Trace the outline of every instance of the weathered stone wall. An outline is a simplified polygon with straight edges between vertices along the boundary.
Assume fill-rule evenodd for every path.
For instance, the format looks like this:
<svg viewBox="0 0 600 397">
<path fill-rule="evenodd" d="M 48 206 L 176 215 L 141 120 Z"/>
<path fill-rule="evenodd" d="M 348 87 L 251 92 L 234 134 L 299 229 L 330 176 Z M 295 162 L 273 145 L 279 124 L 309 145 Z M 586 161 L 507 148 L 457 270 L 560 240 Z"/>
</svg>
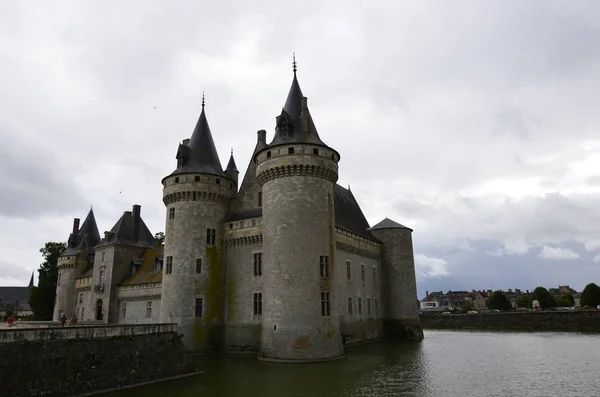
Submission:
<svg viewBox="0 0 600 397">
<path fill-rule="evenodd" d="M 546 331 L 568 331 L 600 333 L 600 310 L 576 310 L 572 311 L 517 312 L 466 314 L 440 315 L 422 315 L 419 320 L 424 329 L 460 329 L 501 330 Z"/>
<path fill-rule="evenodd" d="M 55 395 L 70 396 L 110 389 L 146 382 L 157 381 L 167 378 L 196 372 L 198 369 L 187 353 L 178 335 L 174 324 L 156 324 L 144 326 L 111 326 L 0 330 L 0 381 L 2 397 Z"/>
<path fill-rule="evenodd" d="M 392 339 L 422 339 L 423 335 L 419 321 L 414 260 L 411 230 L 406 228 L 388 228 L 372 230 L 372 234 L 383 243 L 381 248 L 382 254 L 382 280 L 384 287 L 383 293 L 386 303 L 386 312 L 384 318 L 384 326 L 386 335 Z"/>
<path fill-rule="evenodd" d="M 382 324 L 380 320 L 383 316 L 384 310 L 380 293 L 381 287 L 380 270 L 378 256 L 379 247 L 374 243 L 366 247 L 362 247 L 359 240 L 348 235 L 337 232 L 336 237 L 337 242 L 345 242 L 339 245 L 344 248 L 336 250 L 336 297 L 335 307 L 340 320 L 340 326 L 344 344 L 351 344 L 381 338 Z M 362 279 L 361 264 L 364 268 L 364 283 Z M 350 278 L 348 278 L 348 263 L 350 267 Z M 349 299 L 351 299 L 352 308 L 350 313 Z M 361 310 L 358 309 L 360 301 Z"/>
<path fill-rule="evenodd" d="M 118 310 L 118 324 L 150 324 L 160 321 L 161 305 L 161 296 L 162 288 L 161 283 L 149 283 L 147 284 L 139 284 L 119 287 L 117 292 Z"/>
<path fill-rule="evenodd" d="M 254 275 L 254 253 L 262 253 L 262 226 L 251 226 L 252 222 L 246 220 L 245 227 L 225 230 L 226 248 L 225 258 L 227 277 L 226 287 L 225 318 L 226 323 L 225 332 L 225 350 L 233 352 L 257 352 L 260 343 L 261 315 L 254 315 L 254 307 L 253 303 L 254 293 L 263 293 L 263 305 L 266 298 L 262 287 L 263 275 Z"/>
<path fill-rule="evenodd" d="M 82 250 L 74 254 L 64 255 L 60 257 L 57 265 L 60 282 L 60 285 L 57 285 L 55 304 L 53 315 L 53 320 L 58 321 L 60 312 L 64 311 L 67 317 L 73 316 L 76 312 L 76 279 L 82 271 L 87 267 L 88 259 L 88 250 Z"/>
<path fill-rule="evenodd" d="M 335 289 L 331 288 L 335 274 L 335 261 L 333 213 L 333 184 L 337 178 L 337 158 L 325 157 L 329 151 L 319 146 L 319 154 L 313 155 L 313 146 L 296 144 L 277 148 L 266 148 L 258 154 L 257 179 L 262 186 L 263 198 L 263 280 L 264 298 L 260 357 L 267 360 L 308 361 L 334 359 L 344 356 L 338 318 L 335 314 Z M 321 293 L 329 293 L 331 313 L 328 317 L 321 314 Z M 329 277 L 320 277 L 320 256 L 329 256 Z"/>
<path fill-rule="evenodd" d="M 190 350 L 199 351 L 218 349 L 222 343 L 223 325 L 224 280 L 223 275 L 223 244 L 224 218 L 228 211 L 231 199 L 235 194 L 235 187 L 233 182 L 226 178 L 202 174 L 185 174 L 167 177 L 164 181 L 163 200 L 166 206 L 165 244 L 162 286 L 161 322 L 177 322 L 185 344 Z M 216 245 L 207 244 L 207 229 L 216 229 Z M 196 316 L 195 300 L 202 297 L 202 317 Z M 202 262 L 201 273 L 196 273 L 196 262 L 199 258 Z M 168 260 L 172 256 L 172 273 L 167 275 Z M 168 219 L 171 208 L 175 210 L 174 219 Z"/>
</svg>

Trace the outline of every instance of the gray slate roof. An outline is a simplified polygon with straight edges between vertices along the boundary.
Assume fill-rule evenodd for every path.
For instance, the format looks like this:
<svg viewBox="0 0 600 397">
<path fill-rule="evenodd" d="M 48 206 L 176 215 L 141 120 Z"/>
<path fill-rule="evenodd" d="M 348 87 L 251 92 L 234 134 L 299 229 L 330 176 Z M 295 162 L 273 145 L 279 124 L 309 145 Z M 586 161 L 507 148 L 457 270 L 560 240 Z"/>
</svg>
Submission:
<svg viewBox="0 0 600 397">
<path fill-rule="evenodd" d="M 230 156 L 230 158 L 226 168 L 226 171 L 234 171 L 238 172 L 238 171 L 233 155 L 233 151 Z"/>
<path fill-rule="evenodd" d="M 75 255 L 80 250 L 87 250 L 91 249 L 98 244 L 101 240 L 94 214 L 91 208 L 82 225 L 81 225 L 77 234 L 70 234 L 67 245 L 67 250 L 61 255 Z"/>
<path fill-rule="evenodd" d="M 350 190 L 336 184 L 334 188 L 335 223 L 337 227 L 341 228 L 362 237 L 375 240 L 369 231 L 369 224 L 362 211 L 358 203 Z"/>
<path fill-rule="evenodd" d="M 24 287 L 14 286 L 0 286 L 0 310 L 3 311 L 9 308 L 16 309 L 23 311 L 29 311 L 30 309 L 29 300 L 30 292 L 33 287 L 33 272 L 28 286 Z M 16 302 L 19 302 L 19 307 L 15 308 Z"/>
<path fill-rule="evenodd" d="M 407 229 L 412 231 L 412 229 L 408 227 L 402 225 L 386 217 L 386 218 L 372 227 L 371 226 L 370 230 L 385 229 L 391 229 L 395 228 L 402 229 Z"/>
<path fill-rule="evenodd" d="M 142 219 L 140 218 L 139 236 L 137 242 L 132 238 L 133 216 L 131 211 L 126 211 L 116 223 L 110 231 L 108 239 L 102 240 L 98 246 L 102 246 L 114 243 L 138 246 L 152 248 L 156 246 L 156 240 Z"/>
<path fill-rule="evenodd" d="M 176 158 L 178 159 L 178 167 L 171 175 L 190 173 L 205 173 L 217 175 L 225 177 L 222 167 L 207 120 L 203 103 L 201 113 L 194 130 L 190 139 L 183 142 L 179 146 Z"/>
<path fill-rule="evenodd" d="M 276 131 L 273 141 L 267 146 L 273 146 L 292 143 L 311 143 L 328 147 L 320 138 L 309 111 L 308 114 L 308 132 L 306 133 L 303 131 L 301 119 L 303 94 L 297 79 L 296 72 L 294 72 L 294 77 L 284 106 L 280 115 L 277 119 L 277 124 Z"/>
</svg>

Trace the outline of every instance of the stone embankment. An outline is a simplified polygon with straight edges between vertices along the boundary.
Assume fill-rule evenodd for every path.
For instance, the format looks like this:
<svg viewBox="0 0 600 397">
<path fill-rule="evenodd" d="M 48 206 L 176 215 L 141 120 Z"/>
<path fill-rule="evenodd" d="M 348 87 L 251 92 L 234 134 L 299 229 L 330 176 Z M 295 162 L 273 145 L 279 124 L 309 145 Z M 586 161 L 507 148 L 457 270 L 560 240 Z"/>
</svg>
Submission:
<svg viewBox="0 0 600 397">
<path fill-rule="evenodd" d="M 544 331 L 579 332 L 600 333 L 600 310 L 569 310 L 567 311 L 546 311 L 512 312 L 444 315 L 440 314 L 424 314 L 420 318 L 423 329 L 485 330 Z"/>
<path fill-rule="evenodd" d="M 151 324 L 146 325 L 82 326 L 59 328 L 13 328 L 0 330 L 0 393 L 3 397 L 55 395 L 65 396 L 84 395 L 200 373 L 183 345 L 175 324 Z"/>
</svg>

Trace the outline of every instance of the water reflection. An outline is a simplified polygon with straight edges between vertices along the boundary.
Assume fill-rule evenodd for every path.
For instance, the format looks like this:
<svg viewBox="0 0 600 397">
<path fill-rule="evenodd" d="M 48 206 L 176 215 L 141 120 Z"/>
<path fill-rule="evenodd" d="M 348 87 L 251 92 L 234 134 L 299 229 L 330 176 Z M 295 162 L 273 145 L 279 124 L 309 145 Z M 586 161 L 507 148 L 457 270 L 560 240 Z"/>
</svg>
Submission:
<svg viewBox="0 0 600 397">
<path fill-rule="evenodd" d="M 428 331 L 422 343 L 391 344 L 383 343 L 359 346 L 348 349 L 346 359 L 327 363 L 313 364 L 278 364 L 259 362 L 255 357 L 241 356 L 208 356 L 198 359 L 205 375 L 109 394 L 110 397 L 153 396 L 242 396 L 254 397 L 309 396 L 313 397 L 408 396 L 534 396 L 595 395 L 600 388 L 594 366 L 600 353 L 598 336 L 567 334 L 525 334 L 435 331 Z"/>
</svg>

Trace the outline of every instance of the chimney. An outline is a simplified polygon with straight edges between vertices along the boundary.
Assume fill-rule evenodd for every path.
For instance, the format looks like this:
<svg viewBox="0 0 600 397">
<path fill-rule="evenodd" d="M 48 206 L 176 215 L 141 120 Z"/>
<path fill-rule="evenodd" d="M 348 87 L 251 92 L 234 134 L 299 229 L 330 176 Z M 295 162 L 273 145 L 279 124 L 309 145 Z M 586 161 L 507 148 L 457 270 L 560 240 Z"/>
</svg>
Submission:
<svg viewBox="0 0 600 397">
<path fill-rule="evenodd" d="M 266 131 L 264 130 L 258 130 L 257 133 L 258 139 L 258 143 L 260 143 L 261 142 L 266 144 Z"/>
<path fill-rule="evenodd" d="M 141 217 L 141 206 L 139 205 L 133 205 L 132 214 L 133 218 L 132 223 L 132 227 L 131 236 L 133 241 L 137 242 L 139 238 L 139 234 Z"/>
<path fill-rule="evenodd" d="M 426 291 L 426 299 L 429 300 L 429 291 Z"/>
<path fill-rule="evenodd" d="M 73 229 L 72 234 L 77 234 L 79 230 L 80 223 L 80 219 L 78 218 L 74 218 L 73 225 Z"/>
<path fill-rule="evenodd" d="M 182 145 L 187 146 L 188 146 L 190 139 L 188 138 L 184 139 L 183 138 Z"/>
<path fill-rule="evenodd" d="M 302 132 L 308 133 L 308 114 L 307 97 L 302 97 L 301 100 L 301 114 Z"/>
</svg>

